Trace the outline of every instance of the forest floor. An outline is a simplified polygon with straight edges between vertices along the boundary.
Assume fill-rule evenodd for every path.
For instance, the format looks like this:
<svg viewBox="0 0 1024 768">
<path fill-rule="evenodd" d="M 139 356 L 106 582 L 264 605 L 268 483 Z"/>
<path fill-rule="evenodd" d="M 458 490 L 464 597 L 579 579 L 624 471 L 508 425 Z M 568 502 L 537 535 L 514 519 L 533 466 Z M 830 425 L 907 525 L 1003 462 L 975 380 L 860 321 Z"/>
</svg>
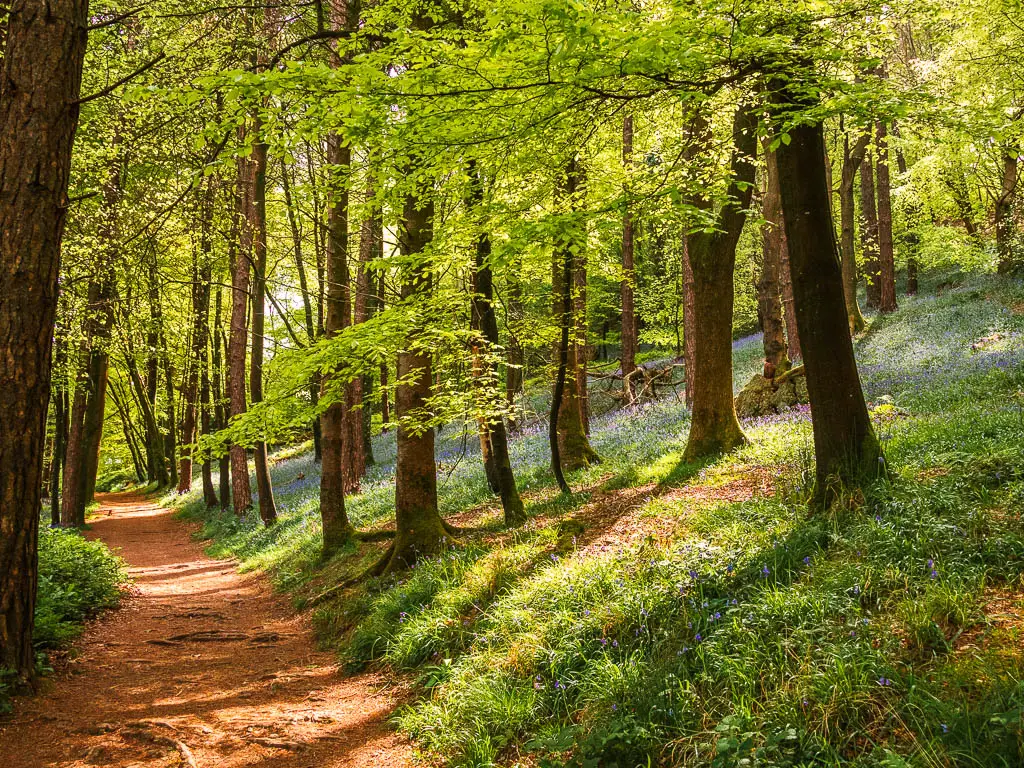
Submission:
<svg viewBox="0 0 1024 768">
<path fill-rule="evenodd" d="M 239 575 L 235 561 L 209 559 L 190 537 L 189 527 L 142 495 L 122 494 L 101 497 L 101 510 L 88 535 L 101 540 L 125 559 L 135 586 L 121 608 L 92 625 L 39 696 L 19 699 L 13 716 L 0 723 L 0 764 L 6 768 L 73 767 L 103 765 L 137 768 L 163 766 L 273 766 L 277 768 L 337 766 L 394 768 L 411 765 L 411 747 L 386 725 L 402 694 L 374 675 L 345 676 L 330 653 L 317 651 L 307 625 L 259 574 Z"/>
</svg>

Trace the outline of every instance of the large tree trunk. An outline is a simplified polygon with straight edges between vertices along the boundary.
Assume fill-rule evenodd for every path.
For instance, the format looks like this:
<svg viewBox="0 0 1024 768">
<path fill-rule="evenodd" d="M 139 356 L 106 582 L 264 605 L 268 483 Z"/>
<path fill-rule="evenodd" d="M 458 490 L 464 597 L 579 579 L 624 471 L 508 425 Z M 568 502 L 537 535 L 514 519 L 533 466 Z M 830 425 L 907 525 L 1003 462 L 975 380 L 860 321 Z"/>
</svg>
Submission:
<svg viewBox="0 0 1024 768">
<path fill-rule="evenodd" d="M 874 434 L 862 392 L 844 305 L 842 274 L 830 209 L 830 193 L 825 174 L 823 129 L 821 123 L 800 123 L 789 129 L 790 143 L 781 145 L 776 153 L 787 237 L 789 244 L 798 325 L 801 335 L 813 423 L 816 461 L 816 502 L 827 505 L 840 495 L 842 485 L 857 485 L 879 474 L 879 445 Z M 780 111 L 815 106 L 805 92 L 783 86 L 777 94 Z"/>
<path fill-rule="evenodd" d="M 866 134 L 861 136 L 851 150 L 848 136 L 844 135 L 844 157 L 839 190 L 841 221 L 841 265 L 845 303 L 850 334 L 860 333 L 866 326 L 866 322 L 861 312 L 857 297 L 857 268 L 854 244 L 854 223 L 855 209 L 854 186 L 857 171 L 863 162 L 870 137 Z"/>
<path fill-rule="evenodd" d="M 314 323 L 312 301 L 308 285 L 302 249 L 302 238 L 292 198 L 287 163 L 282 159 L 281 165 L 283 190 L 287 215 L 292 237 L 294 259 L 299 282 L 300 294 L 302 298 L 307 337 L 310 344 L 316 343 L 317 329 Z M 318 463 L 322 461 L 322 439 L 320 419 L 317 415 L 312 424 L 314 451 L 314 461 Z M 315 411 L 318 403 L 320 382 L 315 375 L 311 380 L 309 390 L 311 406 Z"/>
<path fill-rule="evenodd" d="M 382 572 L 399 571 L 412 566 L 419 558 L 443 551 L 448 534 L 438 510 L 433 426 L 422 423 L 432 391 L 432 351 L 423 334 L 423 328 L 415 327 L 409 331 L 406 343 L 398 355 L 395 415 L 398 423 L 396 477 L 396 537 L 381 567 Z M 424 253 L 432 238 L 433 202 L 414 195 L 407 195 L 398 234 L 401 253 L 404 258 L 401 294 L 403 301 L 426 304 L 432 297 L 432 268 Z"/>
<path fill-rule="evenodd" d="M 37 583 L 37 540 L 47 407 L 50 394 L 52 339 L 57 302 L 61 241 L 64 229 L 71 151 L 79 113 L 78 101 L 88 25 L 88 4 L 83 0 L 53 0 L 43 3 L 14 0 L 9 9 L 0 83 L 0 361 L 0 538 L 0 666 L 14 675 L 16 685 L 30 681 L 36 668 L 33 635 Z"/>
<path fill-rule="evenodd" d="M 490 454 L 491 473 L 497 491 L 501 496 L 505 522 L 509 526 L 522 524 L 525 520 L 524 506 L 517 489 L 509 455 L 507 433 L 503 416 L 494 406 L 502 399 L 497 387 L 498 381 L 493 355 L 499 343 L 499 334 L 496 314 L 494 310 L 493 274 L 490 262 L 492 250 L 490 236 L 484 231 L 478 235 L 476 246 L 472 308 L 474 324 L 482 336 L 482 341 L 476 344 L 474 367 L 481 369 L 478 380 L 483 394 L 481 406 L 485 412 L 481 419 L 481 441 L 486 453 Z M 479 208 L 483 205 L 483 180 L 477 168 L 470 168 L 473 206 Z"/>
<path fill-rule="evenodd" d="M 252 154 L 252 170 L 253 174 L 252 203 L 247 213 L 252 234 L 253 254 L 252 316 L 251 326 L 252 344 L 250 359 L 250 399 L 253 404 L 263 402 L 263 374 L 267 253 L 267 223 L 266 200 L 267 146 L 261 137 L 262 125 L 257 119 L 254 128 L 258 138 Z M 266 441 L 261 439 L 255 445 L 254 466 L 257 485 L 259 514 L 262 522 L 268 526 L 276 522 L 277 514 L 268 460 L 268 451 Z"/>
<path fill-rule="evenodd" d="M 634 226 L 633 217 L 628 198 L 629 188 L 627 182 L 626 191 L 627 198 L 623 218 L 622 250 L 621 313 L 621 373 L 623 377 L 624 395 L 627 403 L 631 403 L 635 395 L 632 375 L 636 368 L 637 329 L 634 299 L 635 268 L 634 263 Z M 633 116 L 626 116 L 623 121 L 623 163 L 627 177 L 632 167 L 633 143 Z"/>
<path fill-rule="evenodd" d="M 1016 197 L 1016 190 L 1018 175 L 1018 150 L 1005 151 L 1002 159 L 1003 169 L 1000 195 L 995 204 L 995 224 L 999 274 L 1008 274 L 1015 271 L 1020 265 L 1020 260 L 1015 252 L 1013 211 Z"/>
<path fill-rule="evenodd" d="M 864 274 L 866 285 L 866 301 L 868 308 L 879 309 L 881 304 L 881 269 L 878 245 L 878 218 L 875 197 L 874 169 L 872 158 L 866 153 L 860 168 L 861 210 L 861 241 L 864 254 Z"/>
<path fill-rule="evenodd" d="M 701 231 L 688 237 L 689 258 L 695 281 L 695 305 L 694 322 L 695 338 L 693 410 L 689 435 L 684 457 L 687 462 L 733 450 L 746 441 L 736 415 L 733 396 L 732 325 L 734 298 L 733 277 L 737 246 L 751 197 L 755 174 L 754 159 L 757 145 L 755 113 L 747 107 L 740 107 L 735 114 L 733 124 L 733 153 L 730 172 L 729 199 L 720 210 L 717 230 L 712 233 Z"/>
<path fill-rule="evenodd" d="M 785 326 L 781 290 L 781 253 L 785 246 L 784 225 L 781 213 L 780 193 L 774 159 L 769 150 L 765 154 L 765 188 L 762 206 L 762 214 L 766 222 L 762 228 L 763 260 L 761 273 L 757 282 L 758 312 L 763 333 L 763 345 L 765 356 L 764 378 L 771 379 L 789 369 L 790 365 L 786 343 Z"/>
<path fill-rule="evenodd" d="M 577 278 L 586 243 L 585 233 L 578 222 L 572 221 L 554 253 L 552 280 L 554 301 L 553 314 L 555 318 L 567 318 L 570 330 L 569 346 L 566 351 L 565 378 L 557 420 L 560 468 L 564 471 L 580 469 L 600 460 L 587 439 L 584 409 L 583 389 L 580 380 L 585 373 L 580 358 L 581 345 L 579 337 L 581 328 L 579 288 Z M 574 213 L 580 209 L 583 193 L 582 171 L 575 157 L 569 162 L 564 181 L 564 194 L 568 212 Z M 568 280 L 563 267 L 567 260 L 571 267 Z"/>
<path fill-rule="evenodd" d="M 887 128 L 883 123 L 879 122 L 876 131 L 878 151 L 876 180 L 877 186 L 879 257 L 881 287 L 879 308 L 882 313 L 890 313 L 897 310 L 892 213 L 891 194 L 891 183 L 889 165 Z"/>
<path fill-rule="evenodd" d="M 239 157 L 237 171 L 236 221 L 229 249 L 232 300 L 227 357 L 227 384 L 229 407 L 229 418 L 235 418 L 245 413 L 247 408 L 245 387 L 246 375 L 246 350 L 248 338 L 247 317 L 249 302 L 250 268 L 251 250 L 242 220 L 252 195 L 251 160 Z M 252 507 L 252 500 L 246 449 L 240 445 L 232 444 L 230 448 L 232 503 L 236 515 L 243 515 Z"/>
</svg>

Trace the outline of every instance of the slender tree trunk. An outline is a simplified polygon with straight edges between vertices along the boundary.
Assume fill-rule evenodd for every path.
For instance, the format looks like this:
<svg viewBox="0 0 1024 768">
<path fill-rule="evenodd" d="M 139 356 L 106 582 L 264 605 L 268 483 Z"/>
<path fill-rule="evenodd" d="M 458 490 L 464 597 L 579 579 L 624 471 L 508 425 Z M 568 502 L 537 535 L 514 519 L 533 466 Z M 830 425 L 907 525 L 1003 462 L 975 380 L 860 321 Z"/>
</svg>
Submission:
<svg viewBox="0 0 1024 768">
<path fill-rule="evenodd" d="M 196 437 L 197 408 L 199 367 L 193 364 L 186 377 L 185 390 L 183 394 L 181 431 L 182 449 L 179 461 L 179 475 L 177 489 L 179 494 L 188 493 L 192 484 L 193 467 L 191 446 Z M 191 346 L 190 355 L 194 361 L 198 359 L 201 320 L 199 306 L 201 301 L 198 253 L 193 267 L 192 304 L 192 321 Z"/>
<path fill-rule="evenodd" d="M 383 362 L 380 367 L 379 382 L 380 380 L 380 408 L 383 427 L 381 431 L 388 432 L 387 426 L 391 420 L 391 413 L 389 399 L 389 391 L 388 387 L 389 379 L 389 367 L 387 363 Z M 378 311 L 383 312 L 385 308 L 385 279 L 383 270 L 378 277 L 377 298 Z"/>
<path fill-rule="evenodd" d="M 506 353 L 505 379 L 506 385 L 506 401 L 511 413 L 510 418 L 510 430 L 514 433 L 518 428 L 518 412 L 515 407 L 517 398 L 523 388 L 523 379 L 524 351 L 519 338 L 520 326 L 525 316 L 522 293 L 521 272 L 521 261 L 514 261 L 508 269 L 506 330 L 508 337 L 508 343 Z"/>
<path fill-rule="evenodd" d="M 759 313 L 763 334 L 763 344 L 765 355 L 764 378 L 771 379 L 790 368 L 785 333 L 785 323 L 781 292 L 781 253 L 784 247 L 784 224 L 782 216 L 777 172 L 772 154 L 769 150 L 765 155 L 765 189 L 762 206 L 765 224 L 762 228 L 763 263 L 757 286 Z"/>
<path fill-rule="evenodd" d="M 226 351 L 227 345 L 224 340 L 224 335 L 222 327 L 222 292 L 218 286 L 215 299 L 215 316 L 213 338 L 213 356 L 212 361 L 213 371 L 212 392 L 214 403 L 214 417 L 215 427 L 218 431 L 227 427 L 227 420 L 224 393 L 222 389 L 223 371 L 223 359 L 222 350 Z M 227 509 L 231 501 L 231 486 L 230 482 L 231 462 L 230 454 L 226 453 L 219 458 L 219 501 L 222 509 Z"/>
<path fill-rule="evenodd" d="M 176 487 L 178 482 L 176 454 L 177 450 L 176 432 L 175 383 L 175 370 L 170 358 L 167 342 L 163 330 L 161 330 L 161 339 L 162 359 L 165 377 L 165 401 L 167 430 L 165 434 L 165 451 L 167 456 L 170 476 L 170 484 Z"/>
<path fill-rule="evenodd" d="M 909 205 L 907 213 L 908 225 L 904 241 L 906 245 L 907 275 L 906 294 L 912 296 L 918 294 L 918 271 L 917 250 L 920 243 L 920 238 L 914 226 L 921 216 L 921 202 L 915 198 Z M 908 169 L 904 154 L 898 143 L 896 147 L 897 168 L 901 176 L 905 176 Z M 898 139 L 900 135 L 898 126 L 894 120 L 892 127 L 892 132 Z"/>
<path fill-rule="evenodd" d="M 860 333 L 866 326 L 866 322 L 861 312 L 857 297 L 857 268 L 854 244 L 854 228 L 855 208 L 854 185 L 857 171 L 863 164 L 869 139 L 866 134 L 861 136 L 851 150 L 848 136 L 844 135 L 844 157 L 840 183 L 841 241 L 841 264 L 845 303 L 850 334 Z"/>
<path fill-rule="evenodd" d="M 302 237 L 292 199 L 288 166 L 282 158 L 281 165 L 283 190 L 287 215 L 292 237 L 294 258 L 303 306 L 307 337 L 311 345 L 316 342 L 317 329 L 314 323 L 312 301 L 309 289 L 302 250 Z M 314 462 L 322 462 L 322 440 L 320 419 L 318 415 L 313 421 Z M 314 376 L 310 382 L 309 393 L 311 407 L 315 410 L 318 404 L 320 383 L 318 377 Z"/>
<path fill-rule="evenodd" d="M 37 540 L 46 416 L 50 394 L 52 339 L 57 303 L 61 240 L 64 232 L 71 153 L 79 112 L 78 101 L 88 25 L 88 4 L 83 0 L 52 0 L 46 4 L 14 0 L 7 16 L 6 42 L 0 71 L 0 361 L 0 538 L 0 666 L 14 675 L 16 685 L 30 682 L 36 668 L 33 634 L 37 584 Z"/>
<path fill-rule="evenodd" d="M 484 414 L 481 418 L 481 441 L 490 459 L 489 481 L 493 478 L 492 489 L 500 493 L 506 526 L 521 525 L 525 520 L 524 506 L 517 489 L 509 455 L 507 431 L 500 407 L 495 413 L 492 404 L 502 398 L 496 387 L 498 380 L 492 356 L 499 343 L 498 325 L 493 303 L 493 274 L 490 262 L 492 251 L 490 238 L 485 230 L 478 235 L 476 246 L 472 308 L 474 324 L 483 338 L 475 345 L 474 368 L 480 368 L 479 380 L 482 385 Z M 471 203 L 478 209 L 482 207 L 484 198 L 483 180 L 478 169 L 471 167 L 470 172 L 473 186 Z M 485 454 L 485 468 L 488 458 Z"/>
<path fill-rule="evenodd" d="M 129 378 L 144 421 L 147 443 L 146 447 L 149 464 L 153 469 L 152 482 L 156 482 L 159 488 L 166 487 L 169 483 L 166 464 L 163 450 L 163 441 L 160 437 L 156 415 L 141 377 L 132 350 L 127 350 L 125 354 L 125 366 L 129 374 Z M 67 482 L 67 475 L 65 471 L 65 485 Z"/>
<path fill-rule="evenodd" d="M 552 277 L 554 302 L 553 315 L 557 318 L 568 317 L 570 332 L 569 346 L 566 352 L 566 371 L 558 418 L 558 433 L 560 467 L 564 471 L 576 470 L 600 461 L 599 456 L 590 445 L 585 429 L 584 403 L 581 396 L 582 388 L 579 381 L 584 372 L 579 355 L 581 346 L 579 342 L 581 304 L 578 294 L 579 287 L 577 279 L 586 242 L 582 225 L 577 221 L 569 221 L 566 233 L 556 248 Z M 573 215 L 580 210 L 583 191 L 582 172 L 577 159 L 573 158 L 568 164 L 564 181 L 564 195 L 568 212 Z M 567 259 L 572 268 L 566 281 L 563 267 Z"/>
<path fill-rule="evenodd" d="M 877 199 L 880 279 L 881 283 L 879 308 L 882 313 L 890 313 L 897 310 L 895 279 L 895 270 L 890 177 L 888 153 L 888 136 L 886 126 L 879 121 L 876 128 L 878 150 L 876 179 L 878 192 Z"/>
<path fill-rule="evenodd" d="M 244 234 L 245 228 L 242 220 L 252 198 L 252 183 L 251 160 L 239 157 L 237 170 L 238 188 L 236 203 L 236 223 L 230 245 L 231 293 L 232 301 L 227 358 L 227 386 L 230 418 L 241 416 L 247 409 L 245 382 L 246 377 L 247 315 L 249 302 L 251 239 Z M 244 515 L 252 507 L 252 499 L 246 450 L 243 446 L 232 444 L 230 450 L 232 504 L 236 515 Z"/>
<path fill-rule="evenodd" d="M 110 394 L 119 418 L 122 424 L 122 429 L 126 444 L 129 449 L 137 479 L 140 483 L 145 480 L 146 474 L 141 452 L 138 448 L 133 433 L 129 411 L 126 403 L 118 393 L 117 388 L 110 382 L 109 387 Z"/>
<path fill-rule="evenodd" d="M 1018 150 L 1005 151 L 1002 159 L 1003 169 L 1000 193 L 995 206 L 995 224 L 999 274 L 1009 274 L 1019 269 L 1020 261 L 1015 252 L 1013 211 L 1015 203 L 1018 174 Z"/>
<path fill-rule="evenodd" d="M 367 172 L 366 189 L 364 195 L 366 204 L 371 212 L 361 221 L 358 267 L 354 305 L 354 319 L 356 324 L 367 322 L 372 316 L 377 303 L 373 278 L 370 267 L 371 263 L 383 256 L 383 229 L 378 206 L 374 203 L 375 193 L 372 169 Z M 371 422 L 372 414 L 369 396 L 372 391 L 373 378 L 369 375 L 365 375 L 360 378 L 360 423 L 364 468 L 374 463 L 371 435 Z"/>
<path fill-rule="evenodd" d="M 636 368 L 637 334 L 636 315 L 634 301 L 635 270 L 634 263 L 634 231 L 633 216 L 628 198 L 629 190 L 627 181 L 625 210 L 623 218 L 622 251 L 622 264 L 623 276 L 620 289 L 621 295 L 621 373 L 623 377 L 624 396 L 627 403 L 631 403 L 635 396 L 632 375 Z M 626 116 L 623 121 L 623 163 L 627 177 L 632 167 L 633 143 L 633 116 Z"/>
<path fill-rule="evenodd" d="M 196 365 L 199 370 L 199 391 L 200 433 L 205 436 L 211 433 L 210 406 L 209 350 L 210 330 L 210 298 L 212 278 L 213 250 L 212 235 L 214 202 L 216 187 L 215 177 L 210 177 L 202 203 L 201 222 L 200 257 L 198 273 L 198 299 L 196 309 L 195 342 Z M 203 461 L 201 470 L 204 501 L 207 507 L 215 507 L 218 501 L 212 478 L 211 460 L 207 456 Z"/>
<path fill-rule="evenodd" d="M 860 169 L 861 199 L 861 238 L 864 255 L 864 273 L 866 284 L 867 307 L 879 310 L 881 303 L 881 269 L 878 245 L 878 220 L 875 196 L 874 167 L 870 155 L 866 154 Z"/>
<path fill-rule="evenodd" d="M 251 324 L 252 344 L 250 359 L 250 398 L 253 405 L 263 401 L 263 365 L 264 353 L 267 244 L 266 182 L 268 148 L 261 135 L 263 127 L 258 119 L 254 128 L 258 138 L 252 157 L 253 186 L 252 203 L 248 213 L 253 240 L 252 320 Z M 268 461 L 268 451 L 266 441 L 261 439 L 255 445 L 254 465 L 257 484 L 259 514 L 264 525 L 271 526 L 277 521 L 277 513 Z"/>
<path fill-rule="evenodd" d="M 823 125 L 802 123 L 790 129 L 790 144 L 778 147 L 777 155 L 782 205 L 790 251 L 798 325 L 801 334 L 813 422 L 817 475 L 816 501 L 826 506 L 841 494 L 841 485 L 855 485 L 878 475 L 880 453 L 863 397 L 845 310 L 841 266 L 835 242 L 824 163 Z M 792 108 L 804 109 L 815 106 L 805 90 L 790 85 L 779 88 L 776 107 L 781 113 Z"/>
<path fill-rule="evenodd" d="M 694 327 L 696 339 L 693 405 L 690 431 L 684 457 L 687 462 L 730 451 L 747 441 L 736 417 L 733 395 L 732 328 L 734 297 L 733 277 L 737 246 L 745 220 L 745 211 L 749 206 L 755 174 L 753 160 L 757 146 L 755 113 L 747 107 L 740 107 L 733 118 L 733 151 L 729 199 L 719 214 L 718 231 L 692 233 L 689 238 L 689 258 L 695 281 L 695 300 Z"/>
</svg>

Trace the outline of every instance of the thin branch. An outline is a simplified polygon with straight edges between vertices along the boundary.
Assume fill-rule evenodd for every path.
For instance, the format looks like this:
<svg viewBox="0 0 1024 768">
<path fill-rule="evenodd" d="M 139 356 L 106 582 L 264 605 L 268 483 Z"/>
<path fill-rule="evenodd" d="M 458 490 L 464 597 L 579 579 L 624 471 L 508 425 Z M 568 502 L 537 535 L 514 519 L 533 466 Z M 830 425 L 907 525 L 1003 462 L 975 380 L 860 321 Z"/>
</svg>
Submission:
<svg viewBox="0 0 1024 768">
<path fill-rule="evenodd" d="M 103 89 L 87 96 L 81 98 L 75 103 L 79 105 L 110 95 L 115 90 L 153 67 L 161 61 L 166 58 L 166 54 L 162 52 L 154 58 L 136 70 Z"/>
</svg>

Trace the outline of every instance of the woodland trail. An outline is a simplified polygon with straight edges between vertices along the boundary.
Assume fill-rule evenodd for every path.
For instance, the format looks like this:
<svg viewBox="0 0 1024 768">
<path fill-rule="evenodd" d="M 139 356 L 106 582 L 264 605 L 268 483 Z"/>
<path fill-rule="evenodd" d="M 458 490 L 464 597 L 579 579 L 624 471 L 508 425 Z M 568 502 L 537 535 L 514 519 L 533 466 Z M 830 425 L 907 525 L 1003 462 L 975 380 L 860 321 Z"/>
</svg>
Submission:
<svg viewBox="0 0 1024 768">
<path fill-rule="evenodd" d="M 307 623 L 257 575 L 239 575 L 233 562 L 209 559 L 189 535 L 189 528 L 141 495 L 123 494 L 100 497 L 103 517 L 93 522 L 88 536 L 101 539 L 126 559 L 136 587 L 121 608 L 92 624 L 76 646 L 78 652 L 35 697 L 20 698 L 13 715 L 0 720 L 0 767 L 13 768 L 108 766 L 143 768 L 178 766 L 232 768 L 236 766 L 390 768 L 412 766 L 411 747 L 388 728 L 387 719 L 395 705 L 395 698 L 382 691 L 383 681 L 371 675 L 345 677 L 330 654 L 315 650 Z"/>
</svg>

